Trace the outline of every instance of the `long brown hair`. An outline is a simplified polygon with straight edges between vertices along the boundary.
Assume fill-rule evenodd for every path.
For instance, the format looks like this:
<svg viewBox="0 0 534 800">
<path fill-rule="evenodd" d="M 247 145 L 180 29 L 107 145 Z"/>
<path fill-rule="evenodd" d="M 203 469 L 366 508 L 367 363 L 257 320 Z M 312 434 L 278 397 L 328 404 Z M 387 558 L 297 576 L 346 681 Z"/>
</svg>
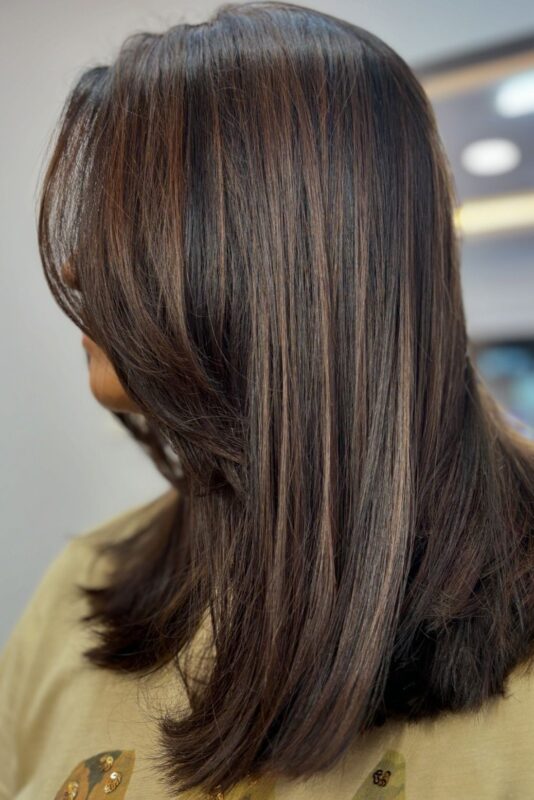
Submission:
<svg viewBox="0 0 534 800">
<path fill-rule="evenodd" d="M 100 640 L 86 655 L 95 666 L 141 674 L 175 663 L 208 612 L 217 651 L 207 681 L 192 688 L 190 713 L 161 719 L 162 761 L 173 789 L 231 787 L 247 775 L 276 774 L 297 778 L 330 769 L 360 733 L 394 718 L 416 720 L 448 710 L 476 709 L 488 698 L 501 694 L 509 671 L 534 654 L 534 458 L 532 446 L 511 429 L 476 371 L 467 341 L 453 216 L 454 186 L 428 98 L 408 65 L 380 39 L 359 27 L 306 7 L 276 1 L 221 5 L 205 24 L 179 24 L 162 33 L 135 33 L 125 41 L 112 65 L 86 68 L 66 101 L 43 182 L 38 227 L 40 253 L 49 285 L 64 313 L 103 347 L 142 415 L 114 412 L 178 490 L 173 514 L 110 549 L 119 567 L 105 588 L 86 587 Z M 60 272 L 65 263 L 74 264 L 79 288 L 66 287 Z"/>
</svg>

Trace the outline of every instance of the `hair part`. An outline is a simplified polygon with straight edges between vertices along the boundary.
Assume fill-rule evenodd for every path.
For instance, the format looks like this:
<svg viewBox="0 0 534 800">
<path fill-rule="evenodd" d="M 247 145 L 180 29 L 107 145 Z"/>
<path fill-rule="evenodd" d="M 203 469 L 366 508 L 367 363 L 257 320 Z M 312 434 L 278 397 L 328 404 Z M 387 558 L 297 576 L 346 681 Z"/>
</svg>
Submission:
<svg viewBox="0 0 534 800">
<path fill-rule="evenodd" d="M 161 718 L 162 762 L 173 790 L 229 788 L 252 773 L 305 777 L 331 768 L 361 733 L 392 719 L 423 719 L 448 711 L 474 709 L 503 690 L 510 669 L 534 654 L 533 562 L 534 458 L 531 446 L 509 428 L 472 364 L 466 332 L 453 213 L 454 185 L 429 101 L 409 66 L 383 41 L 359 27 L 303 6 L 272 1 L 222 5 L 207 22 L 129 36 L 112 64 L 84 71 L 66 101 L 43 183 L 38 228 L 40 254 L 49 285 L 62 310 L 103 348 L 143 415 L 114 412 L 180 493 L 174 510 L 134 536 L 107 548 L 117 567 L 106 588 L 85 587 L 100 640 L 85 656 L 98 667 L 147 674 L 177 659 L 208 614 L 217 651 L 206 683 L 189 683 L 191 713 Z M 80 289 L 66 287 L 59 272 L 66 261 L 75 264 Z"/>
</svg>

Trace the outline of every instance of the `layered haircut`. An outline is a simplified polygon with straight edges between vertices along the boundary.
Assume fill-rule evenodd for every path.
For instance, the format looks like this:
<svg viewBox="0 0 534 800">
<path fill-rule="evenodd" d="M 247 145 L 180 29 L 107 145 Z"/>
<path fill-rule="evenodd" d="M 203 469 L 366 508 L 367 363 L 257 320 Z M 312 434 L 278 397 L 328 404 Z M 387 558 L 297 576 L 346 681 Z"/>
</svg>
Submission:
<svg viewBox="0 0 534 800">
<path fill-rule="evenodd" d="M 507 675 L 534 655 L 534 457 L 532 445 L 511 429 L 475 368 L 467 339 L 453 214 L 454 186 L 428 98 L 408 65 L 383 41 L 360 27 L 306 7 L 275 2 L 221 5 L 203 24 L 177 24 L 163 33 L 135 33 L 126 39 L 112 64 L 84 69 L 64 105 L 41 188 L 38 227 L 40 254 L 49 286 L 63 311 L 103 348 L 142 414 L 112 412 L 148 452 L 178 493 L 170 514 L 106 549 L 115 566 L 105 587 L 85 587 L 99 641 L 85 656 L 101 668 L 147 675 L 173 663 L 189 688 L 189 713 L 161 716 L 161 761 L 172 789 L 229 789 L 246 776 L 270 774 L 299 778 L 330 769 L 362 733 L 391 719 L 418 720 L 449 711 L 477 709 L 492 696 L 504 695 Z M 208 615 L 216 654 L 204 683 L 184 674 L 178 658 Z M 74 289 L 61 278 L 66 262 L 77 272 Z"/>
</svg>

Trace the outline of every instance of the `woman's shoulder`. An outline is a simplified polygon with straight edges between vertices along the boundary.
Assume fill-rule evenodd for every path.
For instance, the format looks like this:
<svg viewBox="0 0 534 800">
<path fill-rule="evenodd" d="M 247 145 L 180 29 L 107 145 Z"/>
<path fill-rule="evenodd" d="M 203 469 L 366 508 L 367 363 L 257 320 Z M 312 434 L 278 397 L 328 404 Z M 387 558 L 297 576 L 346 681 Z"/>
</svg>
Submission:
<svg viewBox="0 0 534 800">
<path fill-rule="evenodd" d="M 176 501 L 177 491 L 174 487 L 156 497 L 130 507 L 70 537 L 47 566 L 0 654 L 0 673 L 3 664 L 13 650 L 23 645 L 29 648 L 44 636 L 53 638 L 55 629 L 59 635 L 64 623 L 76 618 L 80 601 L 79 584 L 98 582 L 100 571 L 105 565 L 97 558 L 100 546 L 129 536 L 164 509 Z"/>
<path fill-rule="evenodd" d="M 104 675 L 90 676 L 90 666 L 83 667 L 82 653 L 91 642 L 91 631 L 80 625 L 80 618 L 89 609 L 79 586 L 99 584 L 99 575 L 105 568 L 106 559 L 97 558 L 101 545 L 131 535 L 176 500 L 177 494 L 174 488 L 151 500 L 136 504 L 96 525 L 70 537 L 46 568 L 0 653 L 0 781 L 0 798 L 13 796 L 12 787 L 16 786 L 22 762 L 21 749 L 15 742 L 25 742 L 35 756 L 38 739 L 35 731 L 59 704 L 58 691 L 65 694 L 72 683 L 77 700 L 86 696 L 91 703 L 91 687 L 101 687 Z"/>
<path fill-rule="evenodd" d="M 87 547 L 92 549 L 108 542 L 126 538 L 165 509 L 175 504 L 178 497 L 178 490 L 173 487 L 163 493 L 148 501 L 131 506 L 98 524 L 80 532 L 71 538 L 66 548 L 82 552 Z"/>
</svg>

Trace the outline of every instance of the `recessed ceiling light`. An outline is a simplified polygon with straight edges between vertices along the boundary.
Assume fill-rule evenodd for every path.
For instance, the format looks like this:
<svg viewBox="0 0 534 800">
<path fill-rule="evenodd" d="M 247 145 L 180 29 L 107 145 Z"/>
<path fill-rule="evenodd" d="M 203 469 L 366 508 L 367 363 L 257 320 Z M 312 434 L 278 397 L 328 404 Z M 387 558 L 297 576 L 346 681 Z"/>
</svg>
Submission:
<svg viewBox="0 0 534 800">
<path fill-rule="evenodd" d="M 534 112 L 534 69 L 520 73 L 505 81 L 498 90 L 495 99 L 495 106 L 499 114 L 505 117 L 515 117 Z"/>
<path fill-rule="evenodd" d="M 465 147 L 461 155 L 461 161 L 464 168 L 469 172 L 476 175 L 498 175 L 512 170 L 518 165 L 521 159 L 521 152 L 518 146 L 510 140 L 498 138 L 489 138 L 475 141 Z"/>
<path fill-rule="evenodd" d="M 508 231 L 517 231 L 523 229 L 534 230 L 534 191 L 524 192 L 473 199 L 456 208 L 454 212 L 455 223 L 460 231 L 466 235 L 502 234 Z"/>
</svg>

